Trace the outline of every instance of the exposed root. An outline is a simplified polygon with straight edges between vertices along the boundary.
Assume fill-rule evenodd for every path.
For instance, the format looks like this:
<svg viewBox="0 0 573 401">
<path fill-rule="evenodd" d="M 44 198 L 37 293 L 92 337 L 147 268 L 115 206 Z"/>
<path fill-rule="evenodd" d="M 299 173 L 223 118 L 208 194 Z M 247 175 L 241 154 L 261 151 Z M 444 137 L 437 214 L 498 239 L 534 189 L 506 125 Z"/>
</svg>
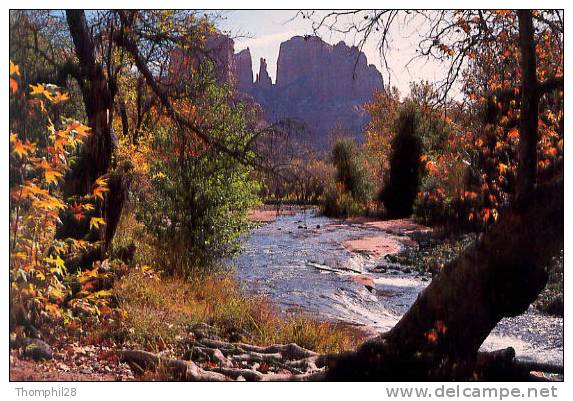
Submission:
<svg viewBox="0 0 573 401">
<path fill-rule="evenodd" d="M 232 343 L 202 336 L 197 336 L 201 338 L 195 342 L 185 355 L 185 360 L 174 359 L 161 356 L 150 352 L 137 350 L 127 350 L 121 351 L 121 359 L 129 364 L 133 371 L 140 374 L 146 371 L 164 372 L 177 380 L 200 381 L 218 381 L 235 380 L 258 381 L 296 381 L 319 380 L 324 378 L 324 372 L 320 369 L 326 365 L 318 363 L 320 355 L 293 343 L 287 344 L 277 344 L 264 347 L 242 343 Z M 204 326 L 202 332 L 206 332 Z"/>
<path fill-rule="evenodd" d="M 207 371 L 199 367 L 193 362 L 161 357 L 153 353 L 139 350 L 124 350 L 120 352 L 122 362 L 127 362 L 134 371 L 141 373 L 146 370 L 155 371 L 164 371 L 168 373 L 174 378 L 179 380 L 194 381 L 225 381 L 229 379 L 221 373 L 211 371 Z"/>
</svg>

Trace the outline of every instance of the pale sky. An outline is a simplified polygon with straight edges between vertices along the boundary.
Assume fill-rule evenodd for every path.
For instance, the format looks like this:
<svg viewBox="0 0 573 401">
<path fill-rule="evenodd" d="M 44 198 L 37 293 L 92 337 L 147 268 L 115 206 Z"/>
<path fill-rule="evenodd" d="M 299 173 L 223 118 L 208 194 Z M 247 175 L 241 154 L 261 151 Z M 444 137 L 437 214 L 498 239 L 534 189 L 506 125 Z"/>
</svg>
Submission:
<svg viewBox="0 0 573 401">
<path fill-rule="evenodd" d="M 267 59 L 268 71 L 274 83 L 276 76 L 276 65 L 280 43 L 296 35 L 312 34 L 311 22 L 300 17 L 292 20 L 296 14 L 296 10 L 242 10 L 238 11 L 225 11 L 223 20 L 218 23 L 219 28 L 229 32 L 231 36 L 235 38 L 235 52 L 249 47 L 253 63 L 253 77 L 259 71 L 259 61 L 261 57 Z M 447 66 L 434 60 L 417 60 L 406 67 L 411 58 L 416 55 L 415 51 L 418 45 L 418 37 L 417 30 L 421 27 L 411 24 L 405 28 L 395 24 L 391 32 L 392 42 L 392 48 L 389 53 L 390 81 L 393 86 L 397 86 L 403 96 L 409 93 L 409 82 L 414 81 L 427 80 L 431 82 L 443 79 L 446 72 Z M 363 48 L 369 64 L 374 64 L 383 75 L 385 83 L 388 83 L 389 73 L 385 68 L 377 50 L 377 42 L 374 37 Z M 345 35 L 335 34 L 325 30 L 321 34 L 322 39 L 329 43 L 334 44 L 342 40 L 348 45 L 357 44 L 359 39 L 350 34 Z"/>
</svg>

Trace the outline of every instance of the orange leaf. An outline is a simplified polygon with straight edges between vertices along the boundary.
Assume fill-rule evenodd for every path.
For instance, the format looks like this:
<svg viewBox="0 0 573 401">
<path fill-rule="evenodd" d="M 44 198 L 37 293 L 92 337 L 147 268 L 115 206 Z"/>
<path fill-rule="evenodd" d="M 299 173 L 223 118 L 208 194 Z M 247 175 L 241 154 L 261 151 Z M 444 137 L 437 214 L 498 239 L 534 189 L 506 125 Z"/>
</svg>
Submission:
<svg viewBox="0 0 573 401">
<path fill-rule="evenodd" d="M 55 304 L 50 303 L 46 304 L 45 308 L 48 313 L 54 316 L 60 316 L 60 308 Z"/>
<path fill-rule="evenodd" d="M 24 144 L 24 143 L 19 140 L 16 140 L 18 141 L 14 143 L 14 147 L 13 151 L 21 158 L 27 155 L 27 149 Z"/>
<path fill-rule="evenodd" d="M 109 191 L 109 188 L 103 187 L 98 187 L 100 186 L 96 187 L 95 187 L 93 191 L 93 196 L 94 196 L 101 199 L 102 201 L 104 200 L 103 193 Z"/>
<path fill-rule="evenodd" d="M 12 93 L 16 93 L 18 91 L 19 85 L 18 87 L 18 83 L 15 79 L 11 78 L 10 78 L 9 82 L 10 90 Z"/>
<path fill-rule="evenodd" d="M 434 329 L 432 329 L 425 333 L 425 336 L 428 342 L 433 343 L 437 341 L 438 339 L 438 332 Z"/>
<path fill-rule="evenodd" d="M 519 132 L 517 128 L 512 128 L 508 133 L 508 137 L 513 140 L 518 139 L 519 137 Z"/>
</svg>

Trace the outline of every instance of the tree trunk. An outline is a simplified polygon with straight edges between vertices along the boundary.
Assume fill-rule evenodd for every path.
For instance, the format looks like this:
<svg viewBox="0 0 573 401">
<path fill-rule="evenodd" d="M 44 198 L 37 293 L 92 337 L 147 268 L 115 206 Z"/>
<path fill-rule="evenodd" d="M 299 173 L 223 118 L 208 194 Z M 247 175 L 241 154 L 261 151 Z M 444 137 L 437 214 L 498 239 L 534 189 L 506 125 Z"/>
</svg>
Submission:
<svg viewBox="0 0 573 401">
<path fill-rule="evenodd" d="M 328 380 L 390 380 L 467 379 L 472 377 L 479 347 L 499 321 L 504 317 L 515 316 L 524 312 L 535 299 L 546 284 L 547 276 L 543 266 L 563 247 L 563 180 L 558 181 L 540 189 L 528 197 L 529 205 L 526 214 L 508 210 L 494 227 L 460 257 L 448 265 L 418 297 L 414 304 L 391 331 L 363 344 L 357 352 L 334 358 L 329 369 Z"/>
<path fill-rule="evenodd" d="M 517 171 L 516 192 L 516 201 L 523 206 L 524 201 L 530 193 L 534 190 L 537 176 L 537 142 L 538 110 L 539 98 L 536 71 L 536 56 L 534 34 L 534 29 L 531 10 L 518 10 L 519 28 L 519 42 L 521 55 L 520 66 L 522 75 L 521 86 L 520 118 L 519 129 L 519 162 Z"/>
<path fill-rule="evenodd" d="M 108 173 L 111 165 L 114 143 L 112 127 L 114 96 L 114 86 L 110 84 L 101 65 L 96 59 L 96 48 L 86 20 L 84 10 L 67 10 L 66 15 L 70 32 L 74 45 L 80 68 L 78 81 L 82 94 L 86 113 L 92 133 L 83 146 L 79 157 L 71 170 L 66 177 L 64 191 L 66 197 L 81 197 L 91 192 L 95 180 L 99 177 Z M 106 220 L 106 230 L 96 234 L 90 233 L 89 225 L 84 222 L 77 222 L 73 217 L 66 215 L 61 216 L 63 224 L 58 231 L 58 237 L 88 238 L 92 240 L 104 240 L 105 245 L 109 244 L 118 222 L 125 196 L 117 191 L 124 191 L 125 187 L 114 178 L 114 183 L 109 188 L 107 204 L 97 208 L 95 212 L 100 212 Z"/>
</svg>

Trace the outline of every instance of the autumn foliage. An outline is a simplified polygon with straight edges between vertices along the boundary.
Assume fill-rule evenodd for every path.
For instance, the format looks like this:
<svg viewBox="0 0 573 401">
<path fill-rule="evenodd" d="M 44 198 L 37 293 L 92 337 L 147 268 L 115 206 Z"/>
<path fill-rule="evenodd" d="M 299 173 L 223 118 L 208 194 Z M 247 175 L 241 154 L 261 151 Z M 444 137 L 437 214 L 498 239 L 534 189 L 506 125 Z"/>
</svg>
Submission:
<svg viewBox="0 0 573 401">
<path fill-rule="evenodd" d="M 456 28 L 468 35 L 486 21 L 491 37 L 470 48 L 457 48 L 463 44 L 457 41 L 451 46 L 439 42 L 431 49 L 444 60 L 452 60 L 461 53 L 466 57 L 462 77 L 464 102 L 452 101 L 441 103 L 437 92 L 428 101 L 426 96 L 417 96 L 414 90 L 408 98 L 416 103 L 424 115 L 441 124 L 442 139 L 423 142 L 423 154 L 419 157 L 423 167 L 421 184 L 418 191 L 415 214 L 428 223 L 482 230 L 495 223 L 499 215 L 514 199 L 518 160 L 521 72 L 519 66 L 518 30 L 515 12 L 503 10 L 486 11 L 481 20 L 470 12 L 460 11 L 454 23 Z M 542 184 L 558 176 L 562 170 L 563 156 L 563 90 L 548 90 L 540 99 L 540 117 L 538 123 L 538 183 Z M 387 89 L 387 94 L 377 96 L 366 108 L 372 115 L 372 120 L 366 131 L 368 147 L 387 171 L 390 158 L 388 146 L 395 132 L 387 121 L 383 120 L 382 108 L 387 108 L 390 117 L 394 116 L 400 103 Z M 538 24 L 536 49 L 538 81 L 544 83 L 563 77 L 563 48 L 560 36 L 553 33 L 549 24 Z M 432 130 L 427 127 L 421 129 L 422 140 Z M 541 12 L 535 11 L 534 18 L 544 18 Z"/>
<path fill-rule="evenodd" d="M 89 225 L 90 230 L 101 230 L 106 223 L 102 217 L 95 214 L 96 204 L 105 202 L 105 195 L 108 190 L 106 177 L 99 177 L 94 184 L 91 192 L 79 199 L 63 199 L 62 184 L 76 153 L 90 133 L 89 127 L 77 121 L 63 117 L 58 121 L 53 121 L 50 115 L 59 104 L 68 100 L 69 95 L 56 86 L 44 84 L 30 85 L 29 91 L 19 85 L 19 67 L 11 62 L 10 69 L 11 107 L 24 108 L 45 122 L 43 129 L 36 132 L 10 132 L 10 269 L 12 296 L 11 302 L 25 307 L 32 320 L 63 318 L 65 323 L 72 326 L 77 324 L 78 315 L 72 312 L 73 308 L 81 305 L 83 310 L 98 316 L 108 305 L 110 291 L 95 291 L 89 284 L 89 277 L 99 277 L 98 266 L 81 271 L 70 271 L 65 262 L 96 245 L 86 239 L 60 238 L 56 234 L 63 213 L 69 213 L 77 220 Z M 79 289 L 72 291 L 72 282 L 79 283 Z"/>
</svg>

